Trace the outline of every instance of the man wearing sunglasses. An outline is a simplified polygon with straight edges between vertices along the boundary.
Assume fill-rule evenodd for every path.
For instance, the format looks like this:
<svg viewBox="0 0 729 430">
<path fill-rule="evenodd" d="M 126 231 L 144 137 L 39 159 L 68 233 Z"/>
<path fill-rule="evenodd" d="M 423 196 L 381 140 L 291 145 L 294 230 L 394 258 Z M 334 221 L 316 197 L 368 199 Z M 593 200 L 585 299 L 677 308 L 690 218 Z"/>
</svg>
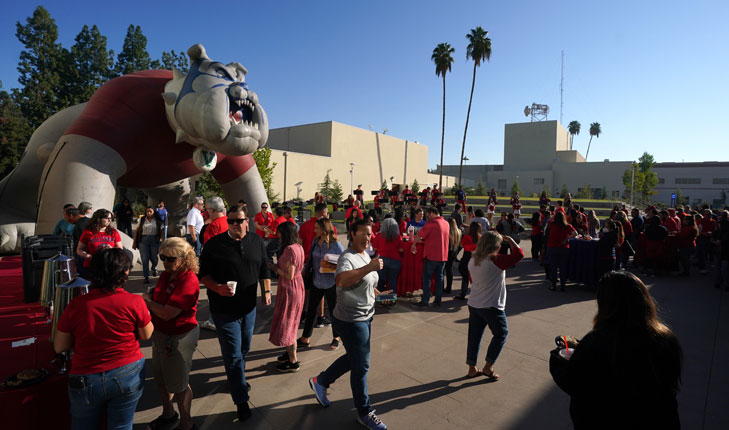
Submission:
<svg viewBox="0 0 729 430">
<path fill-rule="evenodd" d="M 262 301 L 266 306 L 271 304 L 271 284 L 264 243 L 262 238 L 255 234 L 248 234 L 248 218 L 246 210 L 240 206 L 232 206 L 227 214 L 228 234 L 220 234 L 209 239 L 202 251 L 200 259 L 200 279 L 207 288 L 211 314 L 217 329 L 218 338 L 232 397 L 237 409 L 238 420 L 242 421 L 250 418 L 251 412 L 248 403 L 249 398 L 244 370 L 246 356 L 250 348 L 255 322 L 257 289 L 258 281 L 263 280 L 264 290 Z M 228 285 L 230 281 L 238 282 L 235 287 Z"/>
</svg>

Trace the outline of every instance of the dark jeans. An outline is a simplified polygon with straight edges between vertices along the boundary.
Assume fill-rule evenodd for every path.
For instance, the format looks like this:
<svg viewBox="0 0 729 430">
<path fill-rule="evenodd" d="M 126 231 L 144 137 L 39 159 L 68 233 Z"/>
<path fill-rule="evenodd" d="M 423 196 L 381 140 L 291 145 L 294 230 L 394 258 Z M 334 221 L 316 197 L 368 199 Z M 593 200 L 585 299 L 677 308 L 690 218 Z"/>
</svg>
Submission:
<svg viewBox="0 0 729 430">
<path fill-rule="evenodd" d="M 132 223 L 131 220 L 125 220 L 117 219 L 117 228 L 119 231 L 124 233 L 133 238 L 132 233 L 132 226 L 131 228 Z"/>
<path fill-rule="evenodd" d="M 615 258 L 599 258 L 597 264 L 597 282 L 606 274 L 614 269 L 615 265 Z"/>
<path fill-rule="evenodd" d="M 223 360 L 232 398 L 236 405 L 247 402 L 249 398 L 246 386 L 245 369 L 245 359 L 250 347 L 254 329 L 256 314 L 256 308 L 243 317 L 231 315 L 212 313 L 213 320 L 215 324 Z"/>
<path fill-rule="evenodd" d="M 359 415 L 365 415 L 372 410 L 369 397 L 367 393 L 367 375 L 369 368 L 371 327 L 371 319 L 359 322 L 346 322 L 333 318 L 332 324 L 341 337 L 346 353 L 341 356 L 326 369 L 317 376 L 317 383 L 325 388 L 327 388 L 345 373 L 350 372 L 350 384 L 355 406 Z"/>
<path fill-rule="evenodd" d="M 697 266 L 703 271 L 706 267 L 706 260 L 710 261 L 711 241 L 710 237 L 703 236 L 699 236 L 696 240 Z"/>
<path fill-rule="evenodd" d="M 542 246 L 542 235 L 538 234 L 539 235 L 532 235 L 531 238 L 531 251 L 532 259 L 535 260 L 539 260 L 539 256 Z"/>
<path fill-rule="evenodd" d="M 141 359 L 132 363 L 104 372 L 86 375 L 69 374 L 68 391 L 72 421 L 72 430 L 99 429 L 102 415 L 106 412 L 106 429 L 132 429 L 134 414 L 139 400 L 142 395 L 145 381 L 145 360 Z"/>
<path fill-rule="evenodd" d="M 199 233 L 196 237 L 196 241 L 192 241 L 192 236 L 189 234 L 187 234 L 186 237 L 187 242 L 192 246 L 195 251 L 196 256 L 200 257 L 199 256 L 201 251 L 201 245 Z"/>
<path fill-rule="evenodd" d="M 496 308 L 475 308 L 468 305 L 469 313 L 468 340 L 467 349 L 467 358 L 466 363 L 472 366 L 476 366 L 478 353 L 482 337 L 486 327 L 488 325 L 493 335 L 487 350 L 486 363 L 494 364 L 498 357 L 505 343 L 508 333 L 507 322 L 505 312 Z"/>
<path fill-rule="evenodd" d="M 445 265 L 445 272 L 446 284 L 445 291 L 450 293 L 452 289 L 453 277 L 453 270 L 452 266 L 455 260 L 457 253 L 449 250 L 448 255 L 448 259 Z"/>
<path fill-rule="evenodd" d="M 302 336 L 308 338 L 312 336 L 314 324 L 318 318 L 317 308 L 323 296 L 324 298 L 325 296 L 328 307 L 330 316 L 334 320 L 333 313 L 336 303 L 336 286 L 333 286 L 327 289 L 322 289 L 315 287 L 311 287 L 309 290 L 309 298 Z M 332 337 L 335 338 L 339 337 L 333 324 L 332 327 Z"/>
<path fill-rule="evenodd" d="M 462 282 L 460 296 L 465 297 L 468 292 L 468 287 L 470 282 L 469 275 L 468 264 L 472 255 L 472 253 L 468 251 L 464 251 L 463 255 L 460 261 L 458 268 L 460 274 L 462 278 Z"/>
<path fill-rule="evenodd" d="M 681 266 L 681 272 L 684 274 L 689 274 L 690 270 L 690 258 L 694 251 L 694 247 L 690 247 L 686 248 L 678 248 L 678 256 L 679 262 Z"/>
<path fill-rule="evenodd" d="M 557 272 L 559 268 L 559 279 L 562 286 L 566 285 L 569 260 L 569 248 L 549 248 L 550 268 L 550 279 L 553 286 L 556 286 L 557 280 Z"/>
<path fill-rule="evenodd" d="M 383 269 L 378 271 L 379 279 L 377 288 L 380 292 L 391 289 L 395 295 L 397 292 L 397 284 L 398 278 L 401 268 L 401 262 L 398 260 L 382 257 L 383 263 Z M 384 288 L 386 284 L 388 288 Z"/>
<path fill-rule="evenodd" d="M 157 236 L 147 235 L 143 235 L 138 246 L 140 254 L 144 277 L 148 279 L 150 272 L 149 264 L 151 260 L 153 270 L 157 268 L 158 262 L 159 243 L 157 240 Z"/>
<path fill-rule="evenodd" d="M 444 269 L 446 261 L 432 261 L 426 258 L 424 261 L 422 278 L 423 286 L 422 302 L 428 305 L 431 293 L 430 290 L 431 279 L 435 276 L 435 299 L 433 303 L 440 304 L 442 298 L 444 282 Z"/>
</svg>

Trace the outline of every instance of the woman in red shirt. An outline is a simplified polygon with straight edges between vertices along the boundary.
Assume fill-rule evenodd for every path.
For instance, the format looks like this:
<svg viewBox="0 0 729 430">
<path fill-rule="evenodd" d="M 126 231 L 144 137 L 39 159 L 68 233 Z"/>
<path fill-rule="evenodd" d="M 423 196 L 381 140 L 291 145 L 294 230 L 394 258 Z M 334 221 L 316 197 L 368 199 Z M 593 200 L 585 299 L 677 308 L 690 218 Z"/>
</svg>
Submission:
<svg viewBox="0 0 729 430">
<path fill-rule="evenodd" d="M 476 250 L 478 241 L 482 234 L 482 228 L 480 223 L 474 221 L 469 226 L 467 234 L 462 237 L 461 242 L 461 246 L 464 251 L 459 264 L 458 269 L 462 279 L 462 283 L 460 295 L 454 296 L 454 299 L 465 300 L 468 290 L 469 280 L 468 263 L 472 255 L 472 252 Z"/>
<path fill-rule="evenodd" d="M 403 244 L 397 223 L 393 218 L 386 218 L 382 223 L 379 234 L 374 237 L 372 241 L 372 246 L 383 260 L 383 267 L 379 272 L 378 291 L 392 290 L 393 294 L 397 294 L 397 282 L 401 267 L 401 261 L 403 252 Z"/>
<path fill-rule="evenodd" d="M 560 285 L 561 291 L 565 291 L 569 259 L 569 239 L 575 237 L 577 234 L 576 230 L 567 222 L 563 212 L 555 212 L 554 220 L 548 224 L 547 231 L 547 245 L 550 264 L 550 277 L 551 285 L 549 289 L 552 291 L 556 291 L 557 275 L 559 269 Z"/>
<path fill-rule="evenodd" d="M 542 239 L 541 216 L 539 212 L 533 214 L 529 222 L 532 228 L 531 233 L 531 253 L 533 261 L 539 261 L 539 254 L 541 250 L 542 246 Z"/>
<path fill-rule="evenodd" d="M 678 275 L 681 276 L 688 276 L 690 269 L 690 258 L 696 246 L 696 238 L 698 237 L 699 233 L 693 216 L 684 216 L 682 220 L 682 227 L 677 235 L 678 243 L 678 250 L 679 262 L 682 269 Z"/>
<path fill-rule="evenodd" d="M 197 346 L 200 331 L 196 317 L 196 310 L 200 288 L 196 273 L 199 268 L 194 249 L 183 238 L 171 238 L 162 243 L 160 250 L 160 258 L 163 262 L 164 270 L 152 292 L 142 295 L 152 316 L 152 320 L 156 328 L 152 337 L 153 345 L 152 367 L 156 384 L 161 398 L 163 409 L 162 414 L 150 423 L 150 429 L 170 425 L 179 418 L 173 407 L 173 400 L 177 403 L 180 419 L 177 429 L 193 429 L 190 411 L 193 394 L 189 384 L 189 376 L 192 366 L 192 356 Z"/>
<path fill-rule="evenodd" d="M 79 240 L 76 253 L 84 259 L 83 269 L 80 271 L 80 275 L 90 277 L 86 272 L 90 265 L 90 261 L 94 253 L 102 249 L 109 248 L 123 248 L 119 232 L 110 225 L 113 220 L 113 214 L 109 211 L 105 209 L 97 209 L 93 214 Z"/>
<path fill-rule="evenodd" d="M 137 339 L 146 340 L 150 338 L 154 329 L 149 313 L 142 298 L 124 290 L 131 264 L 123 249 L 110 248 L 97 251 L 90 260 L 89 270 L 91 281 L 90 293 L 75 298 L 64 311 L 58 323 L 53 346 L 57 353 L 74 349 L 68 381 L 68 391 L 73 429 L 92 429 L 101 427 L 101 418 L 106 413 L 106 427 L 110 429 L 132 429 L 135 409 L 143 391 L 145 379 L 144 358 Z"/>
</svg>

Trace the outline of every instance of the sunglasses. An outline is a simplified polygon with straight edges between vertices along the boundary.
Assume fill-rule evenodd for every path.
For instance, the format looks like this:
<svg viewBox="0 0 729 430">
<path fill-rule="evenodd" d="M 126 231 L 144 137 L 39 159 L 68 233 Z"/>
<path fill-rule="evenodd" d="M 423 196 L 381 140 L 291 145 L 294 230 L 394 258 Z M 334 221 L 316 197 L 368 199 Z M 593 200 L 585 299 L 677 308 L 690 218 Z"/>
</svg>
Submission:
<svg viewBox="0 0 729 430">
<path fill-rule="evenodd" d="M 244 222 L 248 220 L 248 218 L 243 218 L 241 219 L 227 219 L 227 222 L 229 225 L 236 224 L 240 225 Z"/>
<path fill-rule="evenodd" d="M 268 209 L 268 206 L 261 206 L 261 209 Z"/>
<path fill-rule="evenodd" d="M 163 262 L 174 262 L 176 261 L 178 257 L 174 256 L 167 256 L 160 254 L 159 257 Z"/>
</svg>

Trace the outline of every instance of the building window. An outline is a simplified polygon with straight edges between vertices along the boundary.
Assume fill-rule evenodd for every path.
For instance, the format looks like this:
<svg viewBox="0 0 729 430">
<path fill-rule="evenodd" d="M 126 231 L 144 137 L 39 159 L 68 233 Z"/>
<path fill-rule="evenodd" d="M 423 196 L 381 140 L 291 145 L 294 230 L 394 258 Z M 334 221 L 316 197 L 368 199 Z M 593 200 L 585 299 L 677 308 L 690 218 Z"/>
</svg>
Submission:
<svg viewBox="0 0 729 430">
<path fill-rule="evenodd" d="M 534 178 L 533 180 L 533 184 L 536 185 L 543 185 L 544 183 L 544 178 Z"/>
<path fill-rule="evenodd" d="M 506 179 L 499 179 L 498 182 L 498 188 L 501 189 L 505 189 L 506 187 L 506 183 L 507 183 Z"/>
<path fill-rule="evenodd" d="M 675 178 L 675 184 L 701 184 L 701 178 Z"/>
<path fill-rule="evenodd" d="M 658 178 L 658 180 L 657 184 L 665 184 L 665 178 Z"/>
<path fill-rule="evenodd" d="M 712 180 L 712 184 L 729 184 L 729 178 L 713 178 Z"/>
</svg>

